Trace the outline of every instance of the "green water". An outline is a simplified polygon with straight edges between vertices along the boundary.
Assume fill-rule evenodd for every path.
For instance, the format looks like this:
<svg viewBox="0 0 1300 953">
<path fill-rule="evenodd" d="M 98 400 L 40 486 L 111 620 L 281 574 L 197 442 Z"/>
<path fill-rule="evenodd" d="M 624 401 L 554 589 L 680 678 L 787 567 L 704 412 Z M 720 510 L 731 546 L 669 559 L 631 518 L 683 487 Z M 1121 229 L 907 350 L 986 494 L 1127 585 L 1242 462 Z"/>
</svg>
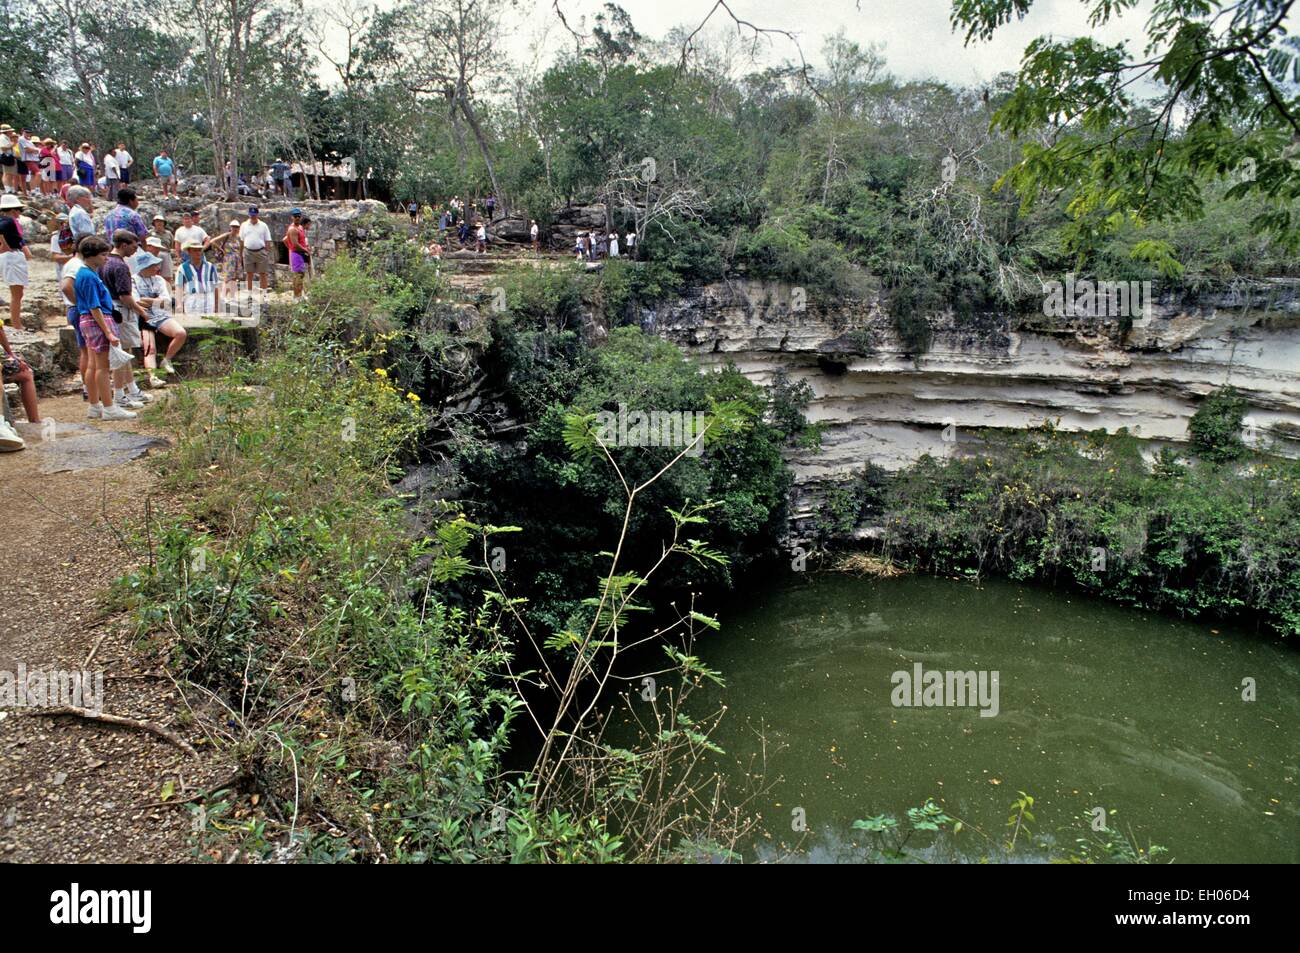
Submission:
<svg viewBox="0 0 1300 953">
<path fill-rule="evenodd" d="M 1089 831 L 1084 813 L 1103 806 L 1111 827 L 1132 832 L 1139 844 L 1163 844 L 1174 862 L 1297 862 L 1300 854 L 1300 652 L 1224 625 L 1186 622 L 1074 595 L 992 580 L 976 583 L 920 576 L 874 580 L 822 574 L 771 585 L 722 613 L 723 629 L 702 639 L 698 653 L 727 680 L 708 700 L 729 706 L 716 738 L 727 752 L 720 761 L 734 791 L 746 790 L 760 772 L 770 786 L 751 805 L 763 815 L 764 830 L 748 850 L 761 859 L 778 860 L 795 844 L 805 860 L 862 860 L 864 836 L 851 830 L 853 819 L 903 811 L 931 796 L 969 828 L 954 837 L 925 835 L 914 842 L 932 860 L 978 860 L 998 853 L 971 825 L 1002 841 L 1010 803 L 1022 790 L 1036 797 L 1037 831 L 1058 847 L 1017 851 L 1017 860 L 1043 859 Z M 981 717 L 979 707 L 895 707 L 893 672 L 911 672 L 918 661 L 926 670 L 999 671 L 997 716 Z M 1242 679 L 1255 679 L 1257 701 L 1242 700 Z M 796 807 L 804 810 L 806 833 L 792 831 Z M 767 740 L 766 769 L 757 770 L 761 732 Z"/>
</svg>

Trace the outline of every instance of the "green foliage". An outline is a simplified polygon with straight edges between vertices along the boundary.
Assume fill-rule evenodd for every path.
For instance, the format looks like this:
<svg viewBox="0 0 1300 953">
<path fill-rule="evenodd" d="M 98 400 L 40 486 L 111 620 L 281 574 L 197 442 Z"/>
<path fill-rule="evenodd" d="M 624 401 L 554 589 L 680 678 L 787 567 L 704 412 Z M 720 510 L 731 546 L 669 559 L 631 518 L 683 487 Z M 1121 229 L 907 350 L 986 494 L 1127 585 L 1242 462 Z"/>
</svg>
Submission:
<svg viewBox="0 0 1300 953">
<path fill-rule="evenodd" d="M 1249 403 L 1230 386 L 1215 391 L 1205 398 L 1189 422 L 1189 432 L 1193 447 L 1205 458 L 1220 462 L 1239 459 L 1248 452 L 1241 435 L 1242 421 Z"/>
<path fill-rule="evenodd" d="M 1207 461 L 1183 463 L 1166 454 L 1150 467 L 1141 459 L 1138 442 L 1126 434 L 1071 436 L 1047 428 L 1017 436 L 985 435 L 986 447 L 975 455 L 939 461 L 926 457 L 894 479 L 884 498 L 884 518 L 889 554 L 948 573 L 1000 572 L 1015 578 L 1071 583 L 1131 605 L 1195 616 L 1227 617 L 1254 616 L 1282 635 L 1300 635 L 1300 466 L 1292 461 L 1264 458 L 1242 472 Z"/>
<path fill-rule="evenodd" d="M 526 451 L 514 454 L 498 447 L 476 446 L 460 455 L 461 473 L 478 491 L 476 513 L 484 520 L 523 526 L 528 543 L 512 564 L 512 579 L 529 598 L 528 614 L 549 631 L 568 629 L 570 617 L 583 611 L 577 597 L 601 571 L 603 560 L 596 555 L 616 538 L 624 515 L 624 487 L 592 440 L 604 432 L 606 447 L 631 484 L 645 480 L 682 453 L 684 446 L 624 445 L 617 432 L 618 414 L 700 413 L 705 423 L 702 451 L 685 454 L 648 492 L 631 520 L 627 557 L 633 566 L 655 561 L 662 540 L 671 533 L 668 510 L 685 511 L 688 501 L 715 500 L 718 505 L 711 515 L 712 543 L 734 566 L 744 567 L 776 538 L 790 476 L 780 455 L 786 436 L 762 419 L 768 408 L 767 395 L 732 368 L 703 376 L 674 346 L 630 328 L 615 328 L 604 345 L 590 350 L 568 332 L 522 331 L 514 321 L 497 326 L 498 346 L 493 353 L 530 428 Z M 695 562 L 682 568 L 673 581 L 676 587 L 730 581 L 730 567 Z M 598 423 L 615 421 L 614 440 Z"/>
<path fill-rule="evenodd" d="M 1239 176 L 1228 192 L 1229 198 L 1254 197 L 1268 203 L 1254 218 L 1254 229 L 1271 232 L 1293 247 L 1300 235 L 1291 205 L 1300 187 L 1300 177 L 1288 153 L 1297 122 L 1295 84 L 1300 68 L 1295 41 L 1287 36 L 1277 6 L 1268 0 L 1251 0 L 1230 6 L 1213 0 L 1203 3 L 1158 2 L 1146 24 L 1146 48 L 1135 54 L 1123 43 L 1109 45 L 1093 37 L 1036 39 L 1027 46 L 1016 82 L 996 113 L 995 124 L 1010 134 L 1025 137 L 1021 161 L 1003 177 L 1030 203 L 1044 192 L 1066 192 L 1071 223 L 1064 233 L 1070 247 L 1084 250 L 1128 222 L 1194 219 L 1204 212 L 1206 182 Z M 1024 18 L 1034 0 L 957 0 L 953 8 L 953 24 L 966 30 L 967 41 L 987 39 L 1013 18 Z M 1109 24 L 1132 4 L 1086 2 L 1094 26 Z M 1038 135 L 1046 126 L 1053 135 Z"/>
</svg>

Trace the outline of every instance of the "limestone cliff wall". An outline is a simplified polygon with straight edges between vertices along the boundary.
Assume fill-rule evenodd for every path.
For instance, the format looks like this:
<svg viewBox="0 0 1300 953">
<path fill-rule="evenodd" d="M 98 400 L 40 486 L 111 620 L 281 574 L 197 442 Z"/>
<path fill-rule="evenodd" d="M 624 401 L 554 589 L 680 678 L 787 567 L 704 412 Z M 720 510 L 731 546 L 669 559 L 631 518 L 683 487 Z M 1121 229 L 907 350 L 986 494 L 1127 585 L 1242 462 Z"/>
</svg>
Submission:
<svg viewBox="0 0 1300 953">
<path fill-rule="evenodd" d="M 767 384 L 783 369 L 792 381 L 807 380 L 814 395 L 806 416 L 826 426 L 822 452 L 799 454 L 791 462 L 801 485 L 845 478 L 868 461 L 895 470 L 925 454 L 948 454 L 976 427 L 1029 428 L 1050 420 L 1069 431 L 1126 429 L 1155 446 L 1186 442 L 1189 421 L 1203 395 L 1229 383 L 1249 400 L 1246 440 L 1300 456 L 1300 281 L 1238 283 L 1198 295 L 1160 296 L 1122 338 L 1115 320 L 1051 319 L 1038 315 L 940 313 L 929 316 L 935 337 L 926 354 L 909 356 L 880 300 L 823 302 L 778 283 L 743 280 L 710 284 L 641 314 L 642 327 L 679 344 L 706 365 L 732 363 L 753 380 Z"/>
</svg>

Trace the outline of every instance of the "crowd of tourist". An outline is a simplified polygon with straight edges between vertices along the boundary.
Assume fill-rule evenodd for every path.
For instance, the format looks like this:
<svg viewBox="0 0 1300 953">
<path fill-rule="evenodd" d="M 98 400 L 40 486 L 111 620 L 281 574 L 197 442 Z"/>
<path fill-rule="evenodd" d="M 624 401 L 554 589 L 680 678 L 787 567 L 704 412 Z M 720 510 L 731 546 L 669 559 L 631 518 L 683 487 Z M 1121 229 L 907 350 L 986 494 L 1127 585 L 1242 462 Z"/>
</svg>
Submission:
<svg viewBox="0 0 1300 953">
<path fill-rule="evenodd" d="M 17 354 L 4 328 L 23 329 L 22 308 L 33 250 L 23 232 L 22 217 L 32 193 L 59 197 L 62 209 L 50 219 L 50 255 L 78 350 L 78 364 L 88 419 L 129 420 L 153 396 L 140 386 L 165 387 L 165 376 L 177 373 L 172 360 L 188 341 L 182 315 L 207 315 L 221 312 L 223 301 L 237 294 L 241 279 L 251 295 L 256 280 L 259 294 L 267 293 L 274 264 L 274 238 L 258 207 L 250 205 L 246 221 L 232 219 L 227 230 L 211 237 L 200 224 L 197 211 L 185 209 L 174 233 L 161 212 L 147 226 L 139 211 L 140 199 L 129 183 L 133 160 L 122 145 L 105 157 L 103 189 L 90 184 L 98 167 L 89 143 L 70 157 L 51 160 L 52 175 L 46 178 L 43 160 L 47 142 L 0 125 L 0 165 L 5 173 L 0 199 L 0 279 L 9 296 L 7 313 L 0 322 L 0 386 L 14 382 L 29 423 L 42 422 L 32 368 Z M 302 295 L 312 260 L 308 216 L 295 207 L 282 240 L 288 249 L 295 298 Z M 163 150 L 151 164 L 163 196 L 176 196 L 176 165 Z M 0 451 L 23 449 L 24 439 L 0 416 Z M 94 191 L 112 200 L 112 206 L 96 222 Z M 31 142 L 40 142 L 34 169 L 22 157 Z M 138 381 L 132 365 L 138 360 L 144 365 Z M 32 214 L 48 213 L 48 199 Z"/>
</svg>

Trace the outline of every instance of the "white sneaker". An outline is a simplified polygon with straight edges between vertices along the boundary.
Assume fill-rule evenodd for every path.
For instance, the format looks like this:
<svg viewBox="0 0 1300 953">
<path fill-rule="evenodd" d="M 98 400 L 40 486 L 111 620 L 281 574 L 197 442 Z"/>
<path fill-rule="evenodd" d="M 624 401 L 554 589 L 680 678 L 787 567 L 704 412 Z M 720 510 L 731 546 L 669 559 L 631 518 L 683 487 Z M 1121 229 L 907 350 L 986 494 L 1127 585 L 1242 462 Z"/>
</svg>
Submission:
<svg viewBox="0 0 1300 953">
<path fill-rule="evenodd" d="M 154 400 L 153 396 L 142 390 L 132 392 L 128 392 L 128 397 L 144 404 L 150 403 Z"/>
<path fill-rule="evenodd" d="M 160 366 L 163 371 L 169 375 L 172 375 L 177 373 L 171 361 L 167 358 L 163 358 L 160 363 Z"/>
<path fill-rule="evenodd" d="M 120 420 L 135 419 L 138 415 L 133 411 L 117 405 L 111 405 L 103 408 L 101 420 Z"/>
<path fill-rule="evenodd" d="M 0 417 L 0 452 L 15 452 L 25 448 L 25 441 L 11 426 L 6 420 Z"/>
<path fill-rule="evenodd" d="M 125 394 L 120 397 L 116 398 L 114 402 L 115 406 L 121 407 L 127 409 L 133 409 L 143 407 L 144 403 L 133 395 Z"/>
<path fill-rule="evenodd" d="M 86 415 L 88 419 L 101 419 L 102 415 L 102 408 L 100 404 L 89 404 Z"/>
<path fill-rule="evenodd" d="M 155 374 L 151 374 L 148 380 L 148 382 L 151 388 L 164 388 L 167 382 L 162 378 Z"/>
</svg>

